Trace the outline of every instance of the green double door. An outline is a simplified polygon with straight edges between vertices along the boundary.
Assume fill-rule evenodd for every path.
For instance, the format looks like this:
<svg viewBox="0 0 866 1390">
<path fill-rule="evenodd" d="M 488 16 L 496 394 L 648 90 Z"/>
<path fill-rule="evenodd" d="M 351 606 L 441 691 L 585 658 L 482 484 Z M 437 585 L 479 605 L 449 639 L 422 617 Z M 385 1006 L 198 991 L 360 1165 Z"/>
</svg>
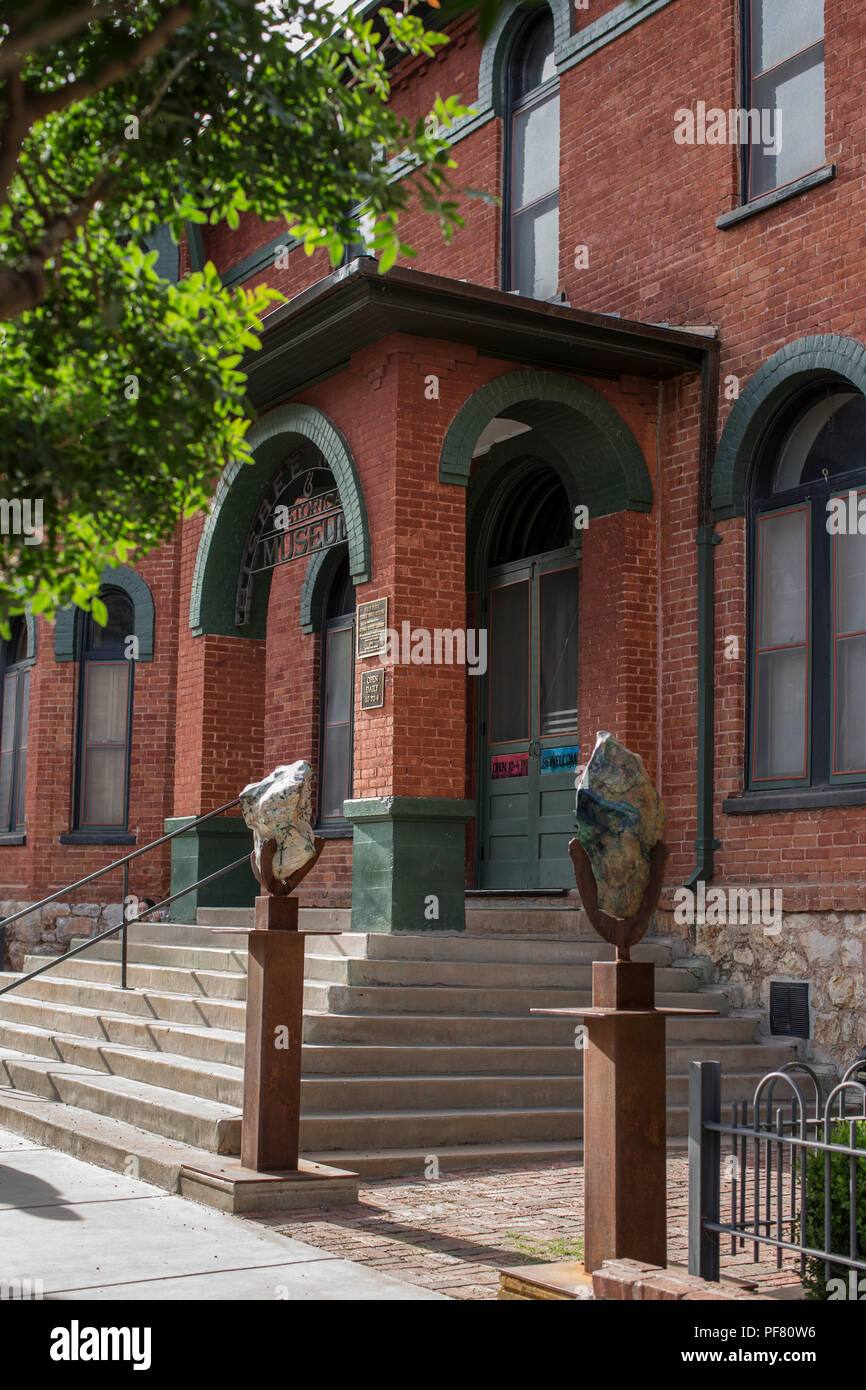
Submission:
<svg viewBox="0 0 866 1390">
<path fill-rule="evenodd" d="M 489 569 L 483 619 L 488 631 L 488 669 L 482 696 L 479 783 L 480 799 L 479 886 L 492 891 L 574 887 L 574 878 L 566 847 L 574 832 L 575 771 L 580 760 L 577 744 L 578 638 L 578 571 L 573 550 L 565 549 Z"/>
</svg>

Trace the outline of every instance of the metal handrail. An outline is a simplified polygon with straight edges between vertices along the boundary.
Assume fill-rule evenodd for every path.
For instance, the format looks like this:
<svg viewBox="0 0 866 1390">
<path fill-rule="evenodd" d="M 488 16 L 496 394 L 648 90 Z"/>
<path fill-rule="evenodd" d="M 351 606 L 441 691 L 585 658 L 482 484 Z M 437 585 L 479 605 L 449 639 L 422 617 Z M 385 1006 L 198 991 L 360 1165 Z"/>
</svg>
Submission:
<svg viewBox="0 0 866 1390">
<path fill-rule="evenodd" d="M 7 917 L 0 920 L 0 926 L 4 927 L 10 923 L 37 910 L 65 895 L 115 869 L 127 864 L 135 858 L 163 844 L 177 836 L 186 833 L 206 821 L 239 804 L 241 798 L 238 797 L 224 805 L 191 821 L 186 825 L 174 830 L 102 868 L 60 889 L 39 901 Z"/>
<path fill-rule="evenodd" d="M 143 921 L 154 912 L 197 888 L 209 883 L 220 877 L 224 874 L 249 862 L 249 855 L 244 855 L 237 860 L 202 878 L 164 899 L 136 917 L 128 919 L 124 918 L 120 923 L 87 940 L 80 945 L 49 959 L 43 964 L 0 989 L 0 996 L 76 955 L 82 953 L 98 942 L 121 931 L 125 932 L 128 927 Z M 121 959 L 122 971 L 121 988 L 127 988 L 125 976 L 125 961 Z"/>
<path fill-rule="evenodd" d="M 0 921 L 2 927 L 40 909 L 45 905 L 118 868 L 123 868 L 123 901 L 121 922 L 74 948 L 51 958 L 39 967 L 0 989 L 0 996 L 109 937 L 121 931 L 121 989 L 127 989 L 127 930 L 129 926 L 139 923 L 158 910 L 197 888 L 212 882 L 224 874 L 250 861 L 248 854 L 170 895 L 134 918 L 127 918 L 128 878 L 128 865 L 130 861 L 193 829 L 239 804 L 242 798 L 238 797 L 212 811 L 203 815 L 120 858 L 108 865 L 58 890 L 54 893 Z"/>
</svg>

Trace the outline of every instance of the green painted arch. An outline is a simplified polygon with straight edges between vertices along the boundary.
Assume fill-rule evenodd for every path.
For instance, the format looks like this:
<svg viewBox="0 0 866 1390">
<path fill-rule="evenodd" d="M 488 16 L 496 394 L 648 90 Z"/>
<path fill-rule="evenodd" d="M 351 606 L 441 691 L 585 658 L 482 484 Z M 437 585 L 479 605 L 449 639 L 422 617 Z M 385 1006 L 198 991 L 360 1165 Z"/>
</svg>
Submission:
<svg viewBox="0 0 866 1390">
<path fill-rule="evenodd" d="M 209 633 L 260 639 L 265 637 L 270 574 L 263 574 L 255 592 L 249 623 L 239 628 L 235 623 L 236 588 L 244 547 L 263 492 L 283 460 L 292 440 L 308 441 L 320 451 L 333 474 L 342 503 L 348 542 L 350 572 L 356 585 L 368 582 L 371 576 L 371 541 L 366 509 L 359 473 L 347 442 L 334 423 L 321 411 L 305 404 L 293 403 L 276 408 L 254 423 L 247 436 L 254 456 L 252 463 L 235 462 L 227 466 L 218 482 L 199 545 L 190 600 L 190 627 L 195 635 Z"/>
<path fill-rule="evenodd" d="M 478 95 L 475 108 L 479 116 L 490 112 L 498 116 L 503 116 L 505 103 L 506 71 L 513 41 L 520 28 L 540 8 L 540 4 L 529 4 L 522 0 L 514 0 L 500 8 L 494 25 L 485 42 L 479 64 Z M 545 0 L 552 14 L 554 29 L 554 48 L 556 57 L 571 34 L 571 13 L 568 0 Z"/>
<path fill-rule="evenodd" d="M 332 582 L 346 553 L 345 545 L 336 545 L 327 550 L 319 552 L 309 560 L 302 587 L 300 602 L 300 626 L 302 632 L 308 635 L 322 630 L 325 607 Z"/>
<path fill-rule="evenodd" d="M 645 460 L 637 440 L 615 409 L 594 388 L 563 374 L 521 368 L 497 378 L 475 392 L 458 411 L 447 432 L 440 457 L 439 481 L 465 486 L 469 483 L 473 450 L 481 432 L 494 417 L 503 413 L 531 426 L 536 435 L 560 461 L 578 493 L 580 502 L 588 507 L 590 519 L 622 510 L 651 511 L 653 503 L 652 484 Z M 527 439 L 523 438 L 522 453 L 527 452 Z"/>
<path fill-rule="evenodd" d="M 138 661 L 149 662 L 153 661 L 154 644 L 155 606 L 150 588 L 140 575 L 126 566 L 105 566 L 100 577 L 100 585 L 114 587 L 126 593 L 133 602 L 134 610 L 134 632 L 139 642 Z M 58 611 L 54 627 L 54 657 L 57 662 L 75 661 L 78 616 L 82 611 L 72 604 Z"/>
<path fill-rule="evenodd" d="M 819 335 L 799 339 L 783 347 L 765 362 L 750 379 L 732 408 L 718 444 L 712 475 L 712 510 L 716 520 L 745 514 L 750 472 L 762 435 L 778 409 L 797 389 L 811 381 L 833 378 L 845 380 L 866 395 L 866 346 L 855 339 L 833 335 Z"/>
</svg>

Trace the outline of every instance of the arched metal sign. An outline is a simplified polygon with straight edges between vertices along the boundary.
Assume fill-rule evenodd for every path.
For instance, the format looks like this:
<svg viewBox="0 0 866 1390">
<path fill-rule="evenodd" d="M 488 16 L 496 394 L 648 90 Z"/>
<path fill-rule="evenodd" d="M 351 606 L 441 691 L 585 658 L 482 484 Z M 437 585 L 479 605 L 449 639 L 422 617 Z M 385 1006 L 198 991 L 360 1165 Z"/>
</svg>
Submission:
<svg viewBox="0 0 866 1390">
<path fill-rule="evenodd" d="M 252 601 L 254 576 L 296 559 L 301 559 L 346 541 L 347 535 L 341 501 L 332 472 L 319 452 L 306 447 L 298 450 L 289 457 L 272 479 L 261 500 L 247 539 L 238 580 L 235 623 L 242 627 L 249 621 Z"/>
</svg>

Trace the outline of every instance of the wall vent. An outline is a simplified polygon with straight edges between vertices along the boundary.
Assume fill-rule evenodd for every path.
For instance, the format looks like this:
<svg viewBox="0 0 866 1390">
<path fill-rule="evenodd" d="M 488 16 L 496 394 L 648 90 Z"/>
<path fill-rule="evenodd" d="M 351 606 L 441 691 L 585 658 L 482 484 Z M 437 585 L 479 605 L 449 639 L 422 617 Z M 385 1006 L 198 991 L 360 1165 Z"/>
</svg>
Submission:
<svg viewBox="0 0 866 1390">
<path fill-rule="evenodd" d="M 809 1039 L 811 1035 L 810 1025 L 809 992 L 809 983 L 772 981 L 770 985 L 770 1031 L 771 1035 Z"/>
</svg>

